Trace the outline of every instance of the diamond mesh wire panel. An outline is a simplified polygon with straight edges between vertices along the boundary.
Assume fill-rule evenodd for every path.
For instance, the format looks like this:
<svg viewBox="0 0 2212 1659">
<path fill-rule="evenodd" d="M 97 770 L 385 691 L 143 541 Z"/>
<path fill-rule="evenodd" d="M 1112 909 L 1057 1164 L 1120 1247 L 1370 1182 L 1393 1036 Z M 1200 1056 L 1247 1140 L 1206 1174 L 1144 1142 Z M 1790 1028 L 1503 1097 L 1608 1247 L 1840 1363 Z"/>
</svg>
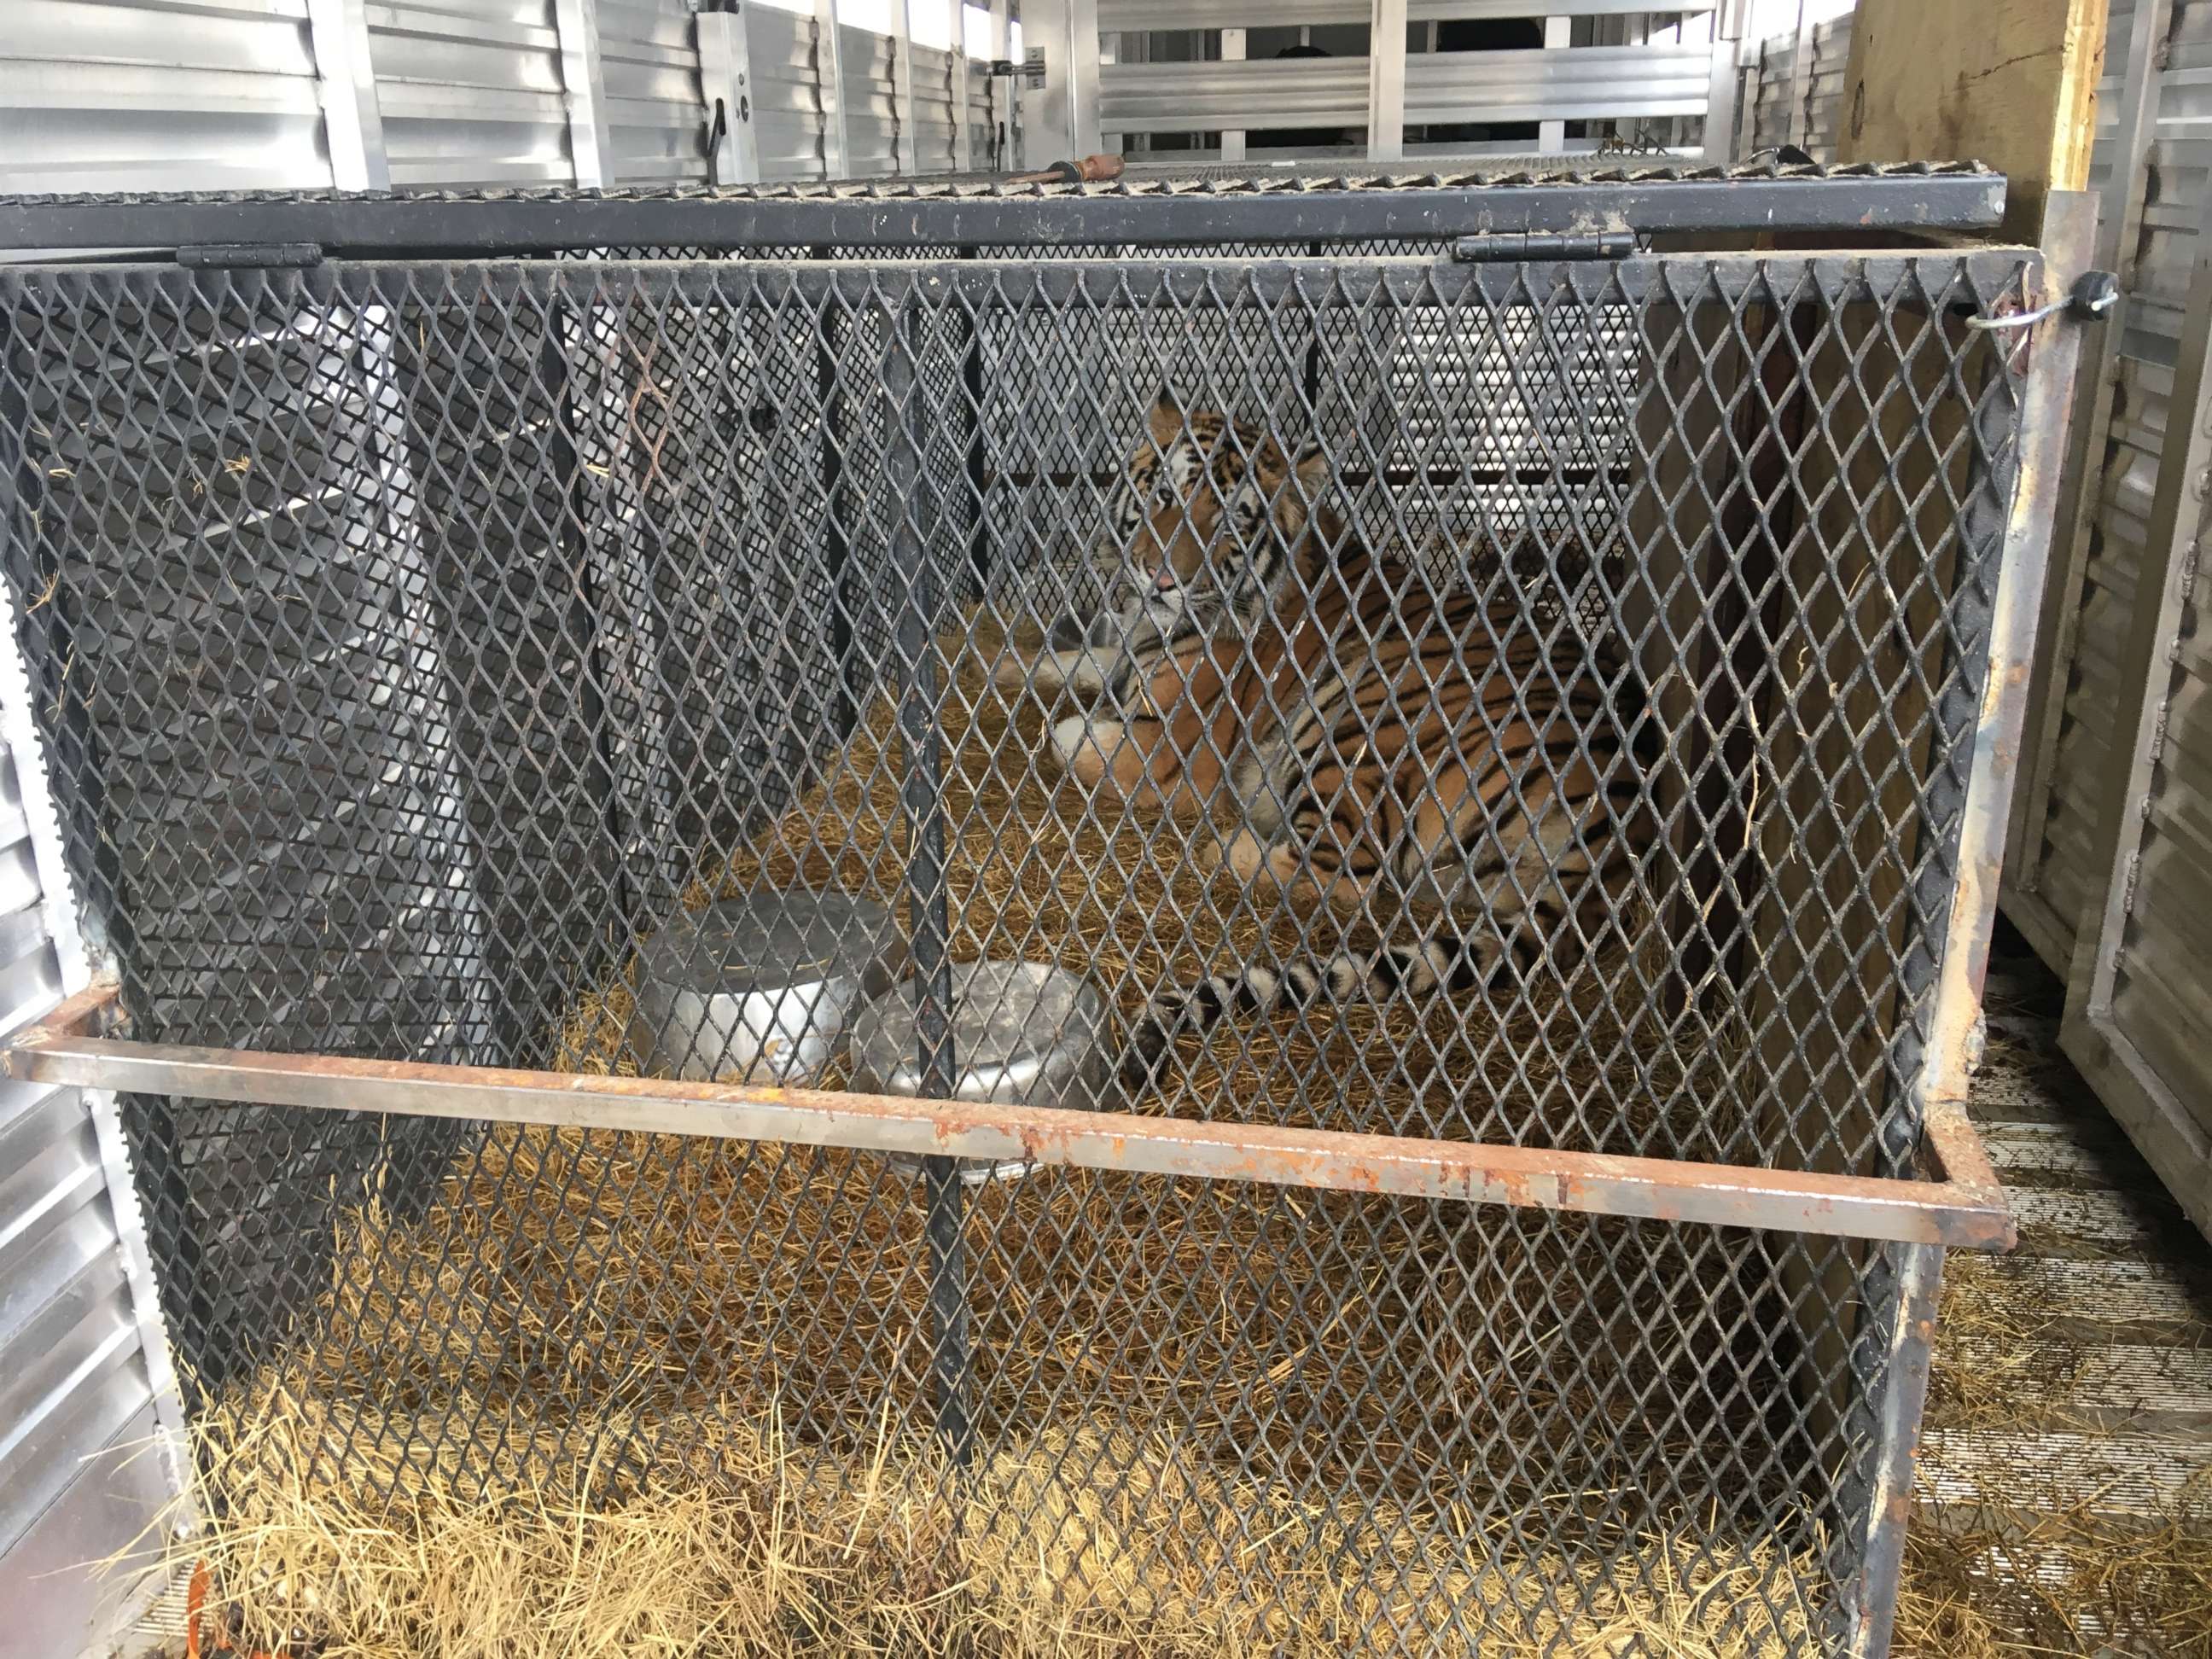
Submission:
<svg viewBox="0 0 2212 1659">
<path fill-rule="evenodd" d="M 573 1070 L 775 1071 L 751 1026 L 645 1027 L 641 941 L 713 900 L 787 919 L 824 890 L 876 902 L 898 926 L 888 1002 L 915 1011 L 913 1087 L 1024 1091 L 1065 1060 L 1059 1104 L 1864 1174 L 1904 1173 L 1959 847 L 2016 436 L 2020 365 L 1966 320 L 2022 295 L 2021 255 L 1668 257 L 1527 267 L 1374 258 L 869 260 L 335 264 L 302 271 L 58 267 L 0 276 L 10 563 L 83 897 L 117 953 L 136 1035 L 161 1042 Z M 714 1472 L 735 1422 L 774 1420 L 815 1491 L 852 1491 L 891 1437 L 933 1449 L 898 1469 L 958 1516 L 937 1545 L 969 1576 L 1278 1640 L 1434 1650 L 1520 1621 L 1554 1643 L 1666 1570 L 1665 1538 L 1744 1589 L 1741 1618 L 1812 1650 L 1841 1629 L 1869 1528 L 1899 1294 L 1894 1250 L 1840 1239 L 1095 1170 L 912 1169 L 862 1152 L 140 1100 L 133 1115 L 175 1337 L 205 1391 L 281 1376 L 315 1401 L 325 1477 L 395 1493 L 428 1466 L 478 1490 L 591 1470 Z M 1079 975 L 1112 1015 L 1097 1054 L 994 1050 L 955 972 L 986 958 Z"/>
</svg>

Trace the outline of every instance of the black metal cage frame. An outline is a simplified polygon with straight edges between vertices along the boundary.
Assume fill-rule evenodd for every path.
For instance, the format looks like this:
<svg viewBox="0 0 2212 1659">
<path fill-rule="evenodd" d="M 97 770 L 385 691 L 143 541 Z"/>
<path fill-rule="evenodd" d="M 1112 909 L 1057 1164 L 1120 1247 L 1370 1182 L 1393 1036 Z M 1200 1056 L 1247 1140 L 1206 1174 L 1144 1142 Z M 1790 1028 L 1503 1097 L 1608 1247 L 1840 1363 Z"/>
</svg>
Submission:
<svg viewBox="0 0 2212 1659">
<path fill-rule="evenodd" d="M 921 1159 L 925 1318 L 882 1386 L 914 1387 L 958 1473 L 1017 1432 L 979 1398 L 979 1352 L 1009 1338 L 977 1279 L 1029 1268 L 1010 1220 L 979 1220 L 959 1160 L 1013 1160 L 1180 1202 L 1249 1190 L 1340 1195 L 1305 1248 L 1355 1272 L 1377 1228 L 1486 1216 L 1484 1259 L 1536 1228 L 1588 1228 L 1562 1247 L 1586 1296 L 1680 1255 L 1723 1350 L 1762 1353 L 1723 1391 L 1781 1422 L 1731 1446 L 1698 1443 L 1690 1393 L 1666 1375 L 1664 1431 L 1615 1462 L 1657 1481 L 1682 1508 L 1735 1484 L 1771 1528 L 1786 1511 L 1829 1530 L 1808 1641 L 1877 1652 L 1887 1638 L 1935 1297 L 1946 1248 L 2002 1246 L 2011 1224 L 1961 1108 L 2069 338 L 2063 324 L 1989 328 L 2046 285 L 2039 255 L 2005 247 L 1838 254 L 1656 253 L 1653 237 L 1734 228 L 1977 228 L 1994 223 L 2003 182 L 1975 168 L 1010 191 L 981 184 L 771 192 L 81 200 L 0 204 L 0 247 L 149 247 L 118 261 L 0 270 L 0 524 L 72 871 L 118 975 L 19 1042 L 18 1075 L 125 1091 L 173 1330 L 204 1388 L 219 1389 L 328 1316 L 319 1224 L 377 1186 L 392 1226 L 426 1218 L 508 1124 L 730 1142 L 749 1170 L 840 1149 Z M 1243 1093 L 1085 1112 L 954 1100 L 952 974 L 964 948 L 1036 950 L 1037 935 L 963 938 L 953 894 L 984 784 L 1026 787 L 1012 726 L 967 774 L 947 709 L 971 693 L 978 617 L 1010 611 L 1026 626 L 1100 578 L 1086 562 L 1125 479 L 1127 441 L 1161 378 L 1194 407 L 1251 411 L 1266 439 L 1310 431 L 1333 497 L 1365 543 L 1437 549 L 1447 578 L 1514 607 L 1557 654 L 1604 635 L 1625 652 L 1652 740 L 1623 739 L 1660 823 L 1636 921 L 1660 967 L 1559 969 L 1602 1013 L 1531 1015 L 1535 976 L 1491 998 L 1498 1021 L 1447 1107 L 1346 1118 L 1328 1103 L 1392 1095 L 1407 1052 L 1382 1073 L 1302 1071 L 1243 1040 Z M 883 785 L 914 967 L 922 1099 L 542 1069 L 566 1010 L 621 976 L 636 939 L 769 828 L 841 782 Z M 1275 1479 L 1449 1488 L 1408 1450 L 1277 1451 Z M 1666 1080 L 1626 1054 L 1633 1019 L 1732 1057 Z M 1440 1626 L 1390 1614 L 1361 1642 L 1475 1639 L 1473 1603 Z M 1131 1240 L 1165 1237 L 1193 1212 L 1123 1217 Z M 1352 1419 L 1395 1383 L 1343 1379 Z M 1666 1310 L 1616 1341 L 1656 1353 Z M 1082 878 L 1082 900 L 1114 913 L 1115 881 Z"/>
</svg>

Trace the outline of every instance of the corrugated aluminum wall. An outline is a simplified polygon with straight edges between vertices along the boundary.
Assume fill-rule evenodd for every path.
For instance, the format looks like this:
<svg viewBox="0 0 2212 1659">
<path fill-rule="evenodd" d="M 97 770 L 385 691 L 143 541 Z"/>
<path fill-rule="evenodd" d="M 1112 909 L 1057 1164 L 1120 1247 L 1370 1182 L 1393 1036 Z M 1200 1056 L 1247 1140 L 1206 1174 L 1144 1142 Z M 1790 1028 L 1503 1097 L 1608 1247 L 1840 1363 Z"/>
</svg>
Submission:
<svg viewBox="0 0 2212 1659">
<path fill-rule="evenodd" d="M 0 175 L 11 191 L 71 191 L 322 186 L 331 182 L 305 0 L 7 0 L 0 7 Z"/>
<path fill-rule="evenodd" d="M 394 187 L 709 182 L 711 97 L 702 85 L 692 5 L 684 0 L 0 0 L 0 184 L 16 191 L 307 187 L 381 184 L 380 166 Z M 851 24 L 842 27 L 850 143 L 842 167 L 834 167 L 823 33 L 813 13 L 757 3 L 742 8 L 761 178 L 772 180 L 952 170 L 963 159 L 954 110 L 968 105 L 974 166 L 988 161 L 988 76 L 964 52 L 909 48 L 913 108 L 903 108 L 899 42 Z M 326 91 L 341 106 L 357 101 L 368 120 L 374 164 L 366 178 L 334 163 L 323 109 Z M 587 40 L 596 82 L 572 89 L 564 66 L 563 23 Z M 350 94 L 341 59 L 349 50 L 366 53 L 373 100 Z M 578 144 L 605 149 L 579 167 Z"/>
<path fill-rule="evenodd" d="M 2212 612 L 2195 570 L 2203 507 L 2201 482 L 2212 433 L 2203 347 L 2212 336 L 2212 283 L 2197 276 L 2203 216 L 2212 203 L 2212 141 L 2199 136 L 2212 116 L 2212 0 L 2139 0 L 2111 14 L 2092 185 L 2100 201 L 2099 261 L 2118 267 L 2127 296 L 2084 377 L 2069 485 L 2075 504 L 2056 533 L 2002 895 L 2005 911 L 2069 986 L 2063 1046 L 2198 1224 L 2212 1233 L 2212 1030 L 2203 994 L 2212 975 Z"/>
<path fill-rule="evenodd" d="M 182 1420 L 115 1099 L 110 1094 L 0 1082 L 0 1604 L 8 1609 L 7 1652 L 65 1656 L 94 1647 L 152 1586 L 143 1567 L 96 1577 L 86 1565 L 139 1546 L 175 1512 Z M 11 1033 L 84 984 L 88 970 L 62 867 L 61 844 L 32 722 L 28 689 L 12 627 L 0 628 L 0 1033 Z"/>
<path fill-rule="evenodd" d="M 1695 149 L 1718 94 L 1723 123 L 1715 142 L 1725 149 L 1733 124 L 1727 56 L 1717 76 L 1711 1 L 1635 18 L 1612 0 L 1566 0 L 1526 15 L 1541 46 L 1465 51 L 1435 42 L 1431 29 L 1470 18 L 1512 18 L 1511 9 L 1449 3 L 1409 4 L 1406 37 L 1373 38 L 1374 9 L 1361 0 L 1225 0 L 1197 8 L 1166 0 L 1096 0 L 1096 27 L 1106 39 L 1097 66 L 1095 109 L 1081 109 L 1083 77 L 1076 77 L 1074 148 L 1123 149 L 1131 135 L 1237 134 L 1247 143 L 1253 131 L 1306 135 L 1263 151 L 1274 157 L 1370 152 L 1377 157 L 1595 150 L 1605 133 Z M 1302 26 L 1328 56 L 1281 58 L 1260 39 Z M 1038 39 L 1049 40 L 1055 18 L 1077 27 L 1066 0 L 1037 1 Z M 1227 54 L 1218 36 L 1196 34 L 1226 26 L 1250 35 Z M 1531 137 L 1486 137 L 1498 127 L 1533 126 Z M 1187 42 L 1164 52 L 1152 45 L 1181 37 Z"/>
<path fill-rule="evenodd" d="M 775 181 L 821 179 L 826 175 L 824 79 L 819 59 L 833 43 L 815 17 L 767 8 L 755 8 L 748 21 L 748 50 L 754 87 L 757 151 L 763 179 Z"/>
<path fill-rule="evenodd" d="M 887 176 L 898 172 L 896 148 L 902 123 L 896 100 L 897 58 L 896 43 L 888 37 L 848 25 L 840 25 L 841 78 L 848 174 L 858 178 Z"/>
<path fill-rule="evenodd" d="M 435 3 L 380 4 L 368 9 L 370 53 L 393 185 L 560 184 L 575 180 L 553 0 L 435 0 Z"/>
<path fill-rule="evenodd" d="M 912 49 L 911 85 L 915 118 L 915 171 L 928 172 L 956 170 L 959 166 L 957 110 L 965 91 L 955 72 L 965 70 L 965 55 L 916 45 Z"/>
<path fill-rule="evenodd" d="M 702 96 L 691 9 L 684 0 L 599 0 L 598 16 L 602 72 L 611 150 L 611 178 L 617 184 L 705 183 L 710 179 Z M 788 16 L 762 8 L 756 18 Z M 757 58 L 753 75 L 762 73 Z"/>
</svg>

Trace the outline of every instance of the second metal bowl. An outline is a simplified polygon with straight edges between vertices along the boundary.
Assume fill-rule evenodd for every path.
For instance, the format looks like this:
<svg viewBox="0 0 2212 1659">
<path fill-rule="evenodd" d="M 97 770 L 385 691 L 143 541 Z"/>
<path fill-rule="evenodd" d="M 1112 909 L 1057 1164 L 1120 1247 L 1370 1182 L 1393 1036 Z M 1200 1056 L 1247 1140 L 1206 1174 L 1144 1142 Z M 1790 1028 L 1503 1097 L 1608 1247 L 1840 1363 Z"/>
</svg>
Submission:
<svg viewBox="0 0 2212 1659">
<path fill-rule="evenodd" d="M 951 1030 L 957 1073 L 951 1095 L 959 1100 L 1085 1110 L 1103 1109 L 1112 1080 L 1109 1015 L 1104 1000 L 1083 977 L 1048 965 L 987 961 L 954 968 Z M 926 1093 L 918 1054 L 918 1030 L 911 987 L 871 1002 L 854 1019 L 852 1035 L 852 1087 L 864 1092 L 918 1097 Z M 1025 1163 L 963 1160 L 962 1179 L 971 1184 L 1027 1170 Z M 918 1170 L 921 1161 L 910 1154 L 891 1154 L 893 1163 Z"/>
</svg>

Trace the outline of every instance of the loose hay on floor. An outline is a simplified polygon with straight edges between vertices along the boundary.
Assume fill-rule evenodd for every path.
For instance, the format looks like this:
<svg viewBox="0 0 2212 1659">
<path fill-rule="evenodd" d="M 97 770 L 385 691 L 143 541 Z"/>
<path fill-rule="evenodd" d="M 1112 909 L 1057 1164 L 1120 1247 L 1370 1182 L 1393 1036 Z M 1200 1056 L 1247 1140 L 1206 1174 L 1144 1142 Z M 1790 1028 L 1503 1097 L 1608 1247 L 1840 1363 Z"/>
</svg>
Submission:
<svg viewBox="0 0 2212 1659">
<path fill-rule="evenodd" d="M 634 1437 L 639 1425 L 580 1418 L 538 1433 L 537 1456 L 580 1477 L 486 1498 L 410 1454 L 436 1442 L 435 1424 L 365 1406 L 333 1407 L 295 1378 L 271 1374 L 203 1419 L 203 1451 L 225 1521 L 195 1548 L 218 1588 L 211 1610 L 241 1644 L 379 1659 L 576 1659 L 577 1656 L 1038 1655 L 1335 1656 L 1388 1643 L 1394 1627 L 1437 1655 L 1669 1656 L 1671 1659 L 1768 1659 L 1801 1650 L 1811 1626 L 1789 1563 L 1769 1546 L 1734 1552 L 1677 1534 L 1624 1541 L 1624 1571 L 1523 1553 L 1501 1531 L 1473 1540 L 1432 1520 L 1417 1534 L 1389 1504 L 1345 1521 L 1217 1471 L 1164 1435 L 1112 1445 L 1084 1430 L 990 1461 L 957 1487 L 934 1456 L 888 1438 L 846 1463 L 838 1483 L 735 1401 L 666 1439 L 688 1449 L 610 1483 L 591 1480 L 592 1448 Z M 316 1477 L 340 1442 L 377 1447 L 371 1462 L 399 1495 L 390 1504 L 367 1499 L 356 1480 Z M 1275 1599 L 1261 1606 L 1221 1594 L 1222 1570 L 1257 1550 L 1280 1567 Z M 1083 1473 L 1100 1455 L 1127 1475 L 1108 1487 Z M 1389 1563 L 1377 1593 L 1344 1567 Z"/>
<path fill-rule="evenodd" d="M 1667 1513 L 1648 1471 L 1764 1432 L 1750 1395 L 1712 1403 L 1714 1353 L 1758 1334 L 1742 1284 L 1772 1275 L 1756 1239 L 1623 1221 L 1055 1169 L 975 1193 L 967 1218 L 974 1410 L 988 1461 L 956 1505 L 927 1430 L 929 1253 L 911 1181 L 867 1154 L 502 1126 L 464 1153 L 423 1213 L 395 1217 L 374 1199 L 347 1218 L 325 1304 L 303 1336 L 207 1419 L 222 1522 L 207 1545 L 247 1620 L 289 1617 L 261 1585 L 317 1585 L 320 1626 L 364 1653 L 746 1652 L 1341 1652 L 1378 1611 L 1415 1632 L 1457 1611 L 1482 1626 L 1485 1652 L 1619 1653 L 1636 1633 L 1656 1652 L 1725 1658 L 1784 1652 L 1804 1632 L 1796 1538 L 1732 1540 L 1727 1517 Z M 1676 1058 L 1665 1036 L 1608 1015 L 1591 981 L 1503 1032 L 1455 1009 L 1352 1008 L 1184 1051 L 1179 1115 L 1246 1115 L 1289 1075 L 1349 1076 L 1392 1050 L 1419 1058 L 1316 1099 L 1309 1121 L 1335 1127 L 1674 1151 L 1729 1130 L 1614 1111 L 1705 1069 L 1689 1099 L 1728 1099 L 1722 1053 Z M 1297 925 L 1221 902 L 1141 819 L 1103 827 L 1068 812 L 1024 762 L 1042 712 L 998 703 L 972 661 L 959 672 L 945 745 L 954 955 L 1018 954 L 1087 972 L 1129 1006 L 1152 985 L 1297 945 Z M 684 902 L 771 883 L 823 882 L 902 904 L 900 767 L 889 708 L 874 708 L 818 787 Z M 559 1067 L 624 1071 L 628 988 L 618 977 L 579 1006 L 557 1037 Z M 1537 1038 L 1555 1018 L 1592 1040 L 1564 1064 Z M 1634 1568 L 1607 1579 L 1598 1564 L 1617 1548 Z"/>
<path fill-rule="evenodd" d="M 2138 1430 L 2094 1401 L 2071 1401 L 2064 1368 L 2082 1357 L 2082 1345 L 2053 1333 L 2054 1312 L 1996 1258 L 1956 1253 L 1947 1266 L 1929 1395 L 1929 1421 L 1948 1431 L 1982 1431 L 1990 1450 L 1971 1468 L 1951 1468 L 1936 1446 L 1923 1446 L 1918 1465 L 1920 1501 L 1909 1536 L 1898 1620 L 1899 1652 L 1945 1659 L 2040 1659 L 2051 1655 L 2108 1656 L 2121 1659 L 2212 1659 L 2212 1481 L 2203 1480 L 2135 1514 L 2120 1513 L 2075 1471 L 2042 1467 L 2034 1459 L 1998 1461 L 2006 1436 L 2054 1429 L 2110 1449 L 2114 1481 L 2144 1452 L 2128 1440 Z"/>
</svg>

